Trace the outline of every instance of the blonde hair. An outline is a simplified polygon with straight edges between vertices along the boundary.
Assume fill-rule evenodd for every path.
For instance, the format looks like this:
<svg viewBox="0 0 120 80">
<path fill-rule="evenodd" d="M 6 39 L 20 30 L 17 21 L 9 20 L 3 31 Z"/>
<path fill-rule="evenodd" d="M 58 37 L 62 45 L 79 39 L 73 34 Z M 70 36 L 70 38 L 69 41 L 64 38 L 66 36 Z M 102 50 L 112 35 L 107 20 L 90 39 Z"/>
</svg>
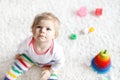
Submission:
<svg viewBox="0 0 120 80">
<path fill-rule="evenodd" d="M 59 19 L 53 14 L 48 12 L 45 12 L 41 14 L 38 14 L 35 18 L 31 27 L 33 29 L 35 26 L 36 25 L 42 20 L 52 20 L 54 22 L 55 34 L 55 39 L 57 37 L 59 33 L 60 23 Z"/>
</svg>

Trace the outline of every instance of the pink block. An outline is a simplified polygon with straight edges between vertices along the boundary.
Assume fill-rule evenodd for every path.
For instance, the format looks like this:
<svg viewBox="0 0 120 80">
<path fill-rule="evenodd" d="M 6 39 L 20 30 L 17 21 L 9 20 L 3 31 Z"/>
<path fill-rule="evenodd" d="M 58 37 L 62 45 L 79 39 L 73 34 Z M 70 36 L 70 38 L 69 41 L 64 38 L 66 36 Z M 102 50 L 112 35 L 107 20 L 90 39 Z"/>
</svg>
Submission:
<svg viewBox="0 0 120 80">
<path fill-rule="evenodd" d="M 87 8 L 86 7 L 82 7 L 77 11 L 77 15 L 81 17 L 85 17 L 87 14 Z"/>
</svg>

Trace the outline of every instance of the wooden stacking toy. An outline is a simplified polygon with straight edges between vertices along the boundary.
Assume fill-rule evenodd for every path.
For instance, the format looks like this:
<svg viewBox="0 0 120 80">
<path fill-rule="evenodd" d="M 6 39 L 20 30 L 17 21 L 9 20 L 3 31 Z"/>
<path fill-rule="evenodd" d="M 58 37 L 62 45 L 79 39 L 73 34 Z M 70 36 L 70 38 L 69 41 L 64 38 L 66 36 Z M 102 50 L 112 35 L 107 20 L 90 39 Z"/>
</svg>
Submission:
<svg viewBox="0 0 120 80">
<path fill-rule="evenodd" d="M 110 56 L 109 51 L 105 50 L 103 50 L 93 58 L 91 64 L 92 68 L 96 71 L 98 72 L 96 73 L 102 73 L 100 74 L 108 72 L 110 70 L 111 64 Z"/>
</svg>

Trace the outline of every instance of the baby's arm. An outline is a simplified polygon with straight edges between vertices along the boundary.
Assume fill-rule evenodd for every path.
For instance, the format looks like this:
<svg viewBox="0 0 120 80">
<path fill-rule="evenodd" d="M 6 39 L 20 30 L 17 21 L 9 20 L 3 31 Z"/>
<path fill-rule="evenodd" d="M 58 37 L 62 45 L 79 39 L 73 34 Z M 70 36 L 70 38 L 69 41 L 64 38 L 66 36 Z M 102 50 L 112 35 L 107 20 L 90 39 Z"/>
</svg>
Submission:
<svg viewBox="0 0 120 80">
<path fill-rule="evenodd" d="M 56 61 L 55 59 L 55 65 L 54 63 L 51 67 L 51 71 L 53 71 L 53 72 L 60 69 L 64 64 L 65 62 L 65 58 L 64 53 L 62 48 L 59 48 L 58 52 L 56 52 L 55 57 Z"/>
</svg>

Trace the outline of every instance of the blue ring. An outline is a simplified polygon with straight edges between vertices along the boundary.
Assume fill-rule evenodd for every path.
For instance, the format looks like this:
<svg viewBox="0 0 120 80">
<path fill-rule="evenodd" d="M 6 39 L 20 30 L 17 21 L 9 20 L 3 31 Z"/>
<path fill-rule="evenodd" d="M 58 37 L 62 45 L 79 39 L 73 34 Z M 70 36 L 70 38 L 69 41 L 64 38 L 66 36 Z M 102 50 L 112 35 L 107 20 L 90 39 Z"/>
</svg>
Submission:
<svg viewBox="0 0 120 80">
<path fill-rule="evenodd" d="M 109 66 L 105 68 L 101 68 L 97 67 L 94 63 L 94 59 L 93 58 L 91 66 L 93 69 L 94 70 L 101 74 L 103 74 L 109 71 L 111 66 L 111 63 Z"/>
</svg>

